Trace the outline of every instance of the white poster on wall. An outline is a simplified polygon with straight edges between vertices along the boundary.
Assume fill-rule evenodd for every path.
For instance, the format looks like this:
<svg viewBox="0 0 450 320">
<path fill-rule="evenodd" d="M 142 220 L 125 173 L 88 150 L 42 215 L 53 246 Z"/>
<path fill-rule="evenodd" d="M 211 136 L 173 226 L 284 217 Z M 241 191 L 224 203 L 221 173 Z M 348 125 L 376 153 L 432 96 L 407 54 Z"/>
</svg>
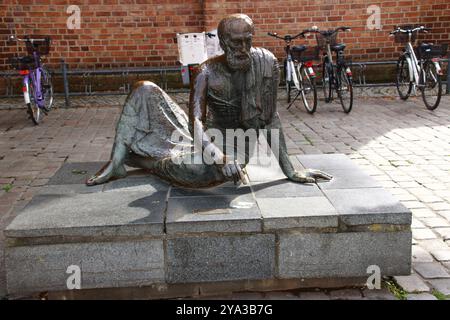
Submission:
<svg viewBox="0 0 450 320">
<path fill-rule="evenodd" d="M 221 55 L 224 53 L 220 46 L 219 40 L 217 34 L 217 29 L 211 31 L 208 33 L 214 36 L 206 36 L 206 40 L 207 52 L 208 59 L 216 56 Z"/>
<path fill-rule="evenodd" d="M 207 49 L 206 45 L 205 32 L 200 33 L 191 33 L 177 34 L 177 39 L 179 54 L 179 60 L 182 65 L 199 64 L 203 62 L 208 59 Z"/>
</svg>

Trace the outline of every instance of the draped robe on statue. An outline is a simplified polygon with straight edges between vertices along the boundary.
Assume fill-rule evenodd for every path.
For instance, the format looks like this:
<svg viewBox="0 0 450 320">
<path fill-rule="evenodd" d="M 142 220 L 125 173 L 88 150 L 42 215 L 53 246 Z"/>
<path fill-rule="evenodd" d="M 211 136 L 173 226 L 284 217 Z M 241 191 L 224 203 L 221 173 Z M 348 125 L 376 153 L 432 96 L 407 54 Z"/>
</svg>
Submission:
<svg viewBox="0 0 450 320">
<path fill-rule="evenodd" d="M 135 167 L 148 169 L 154 174 L 175 185 L 190 187 L 205 187 L 220 184 L 227 180 L 218 164 L 196 163 L 189 163 L 189 161 L 173 161 L 174 158 L 184 157 L 192 159 L 192 154 L 185 153 L 186 149 L 194 151 L 192 127 L 186 114 L 162 89 L 150 82 L 143 82 L 128 96 L 116 130 L 116 143 L 122 143 L 127 146 L 129 153 L 126 164 Z M 206 107 L 205 129 L 219 129 L 226 140 L 226 129 L 262 129 L 269 125 L 275 117 L 278 118 L 276 110 L 276 95 L 279 79 L 279 68 L 276 58 L 268 50 L 261 48 L 251 48 L 251 65 L 248 71 L 229 71 L 224 55 L 210 59 L 201 65 L 199 71 L 207 82 L 206 93 Z M 247 150 L 253 150 L 251 145 Z"/>
</svg>

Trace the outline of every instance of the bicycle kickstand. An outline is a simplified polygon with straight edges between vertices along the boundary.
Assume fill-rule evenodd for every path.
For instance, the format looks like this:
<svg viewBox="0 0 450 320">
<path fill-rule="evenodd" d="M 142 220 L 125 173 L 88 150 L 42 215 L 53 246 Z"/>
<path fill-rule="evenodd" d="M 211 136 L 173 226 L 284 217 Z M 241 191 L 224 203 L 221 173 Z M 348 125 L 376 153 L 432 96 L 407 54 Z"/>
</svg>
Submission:
<svg viewBox="0 0 450 320">
<path fill-rule="evenodd" d="M 287 108 L 288 111 L 289 109 L 293 104 L 301 93 L 301 91 L 298 91 L 297 95 L 295 97 L 291 102 Z"/>
</svg>

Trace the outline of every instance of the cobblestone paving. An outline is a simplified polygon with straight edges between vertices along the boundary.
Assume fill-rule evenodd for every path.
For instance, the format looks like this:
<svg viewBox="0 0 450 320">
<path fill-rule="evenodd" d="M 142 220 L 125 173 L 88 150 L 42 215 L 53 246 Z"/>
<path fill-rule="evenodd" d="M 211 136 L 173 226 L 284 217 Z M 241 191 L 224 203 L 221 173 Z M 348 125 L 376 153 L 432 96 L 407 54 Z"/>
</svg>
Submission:
<svg viewBox="0 0 450 320">
<path fill-rule="evenodd" d="M 433 299 L 450 293 L 450 96 L 443 97 L 440 107 L 433 112 L 426 110 L 421 99 L 414 97 L 405 102 L 395 98 L 357 98 L 352 113 L 345 115 L 337 103 L 325 104 L 320 100 L 317 113 L 312 116 L 307 114 L 301 106 L 287 111 L 283 98 L 284 92 L 280 92 L 279 110 L 284 124 L 290 154 L 335 153 L 345 153 L 390 191 L 413 212 L 413 272 L 411 276 L 396 277 L 396 281 L 409 293 L 408 300 Z M 107 161 L 113 142 L 115 126 L 125 97 L 121 96 L 74 98 L 72 105 L 76 108 L 55 108 L 40 126 L 34 126 L 27 117 L 25 110 L 18 108 L 21 104 L 21 99 L 0 99 L 0 137 L 0 230 L 4 229 L 17 213 L 48 180 L 64 162 L 91 161 Z M 294 293 L 253 293 L 257 298 L 315 299 L 392 299 L 393 295 L 386 290 L 341 289 L 333 291 L 317 291 Z M 0 259 L 0 297 L 5 294 L 4 259 Z M 178 94 L 173 97 L 185 107 L 187 94 Z M 0 258 L 3 254 L 4 238 L 0 232 Z M 247 294 L 235 294 L 231 298 L 236 299 L 245 298 Z M 62 104 L 62 98 L 58 97 L 57 106 Z"/>
</svg>

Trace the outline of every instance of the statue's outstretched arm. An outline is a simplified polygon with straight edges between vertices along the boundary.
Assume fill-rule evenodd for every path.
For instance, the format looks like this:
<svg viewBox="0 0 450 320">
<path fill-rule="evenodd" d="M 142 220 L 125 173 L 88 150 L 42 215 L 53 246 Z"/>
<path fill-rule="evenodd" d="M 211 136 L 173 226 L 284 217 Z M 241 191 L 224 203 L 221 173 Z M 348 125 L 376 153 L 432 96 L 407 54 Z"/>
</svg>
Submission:
<svg viewBox="0 0 450 320">
<path fill-rule="evenodd" d="M 296 171 L 289 158 L 285 141 L 285 139 L 278 113 L 275 113 L 272 121 L 270 125 L 266 126 L 266 134 L 267 141 L 273 152 L 278 158 L 279 164 L 283 172 L 290 180 L 301 183 L 313 183 L 319 180 L 328 180 L 332 179 L 332 176 L 319 170 L 311 169 Z"/>
</svg>

